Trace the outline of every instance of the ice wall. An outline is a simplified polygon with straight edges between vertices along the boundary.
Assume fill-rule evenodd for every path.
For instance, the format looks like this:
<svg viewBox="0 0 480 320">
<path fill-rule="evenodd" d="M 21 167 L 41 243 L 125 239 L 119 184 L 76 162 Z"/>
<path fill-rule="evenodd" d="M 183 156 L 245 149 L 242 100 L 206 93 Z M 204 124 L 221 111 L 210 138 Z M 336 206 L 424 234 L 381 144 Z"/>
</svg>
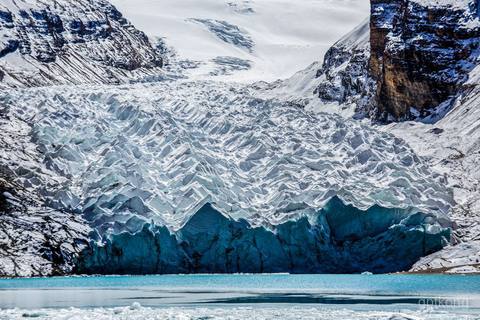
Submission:
<svg viewBox="0 0 480 320">
<path fill-rule="evenodd" d="M 413 213 L 406 210 L 388 209 L 376 207 L 363 211 L 344 204 L 339 198 L 335 198 L 311 220 L 305 217 L 283 223 L 272 228 L 253 227 L 245 220 L 234 220 L 224 215 L 209 204 L 204 205 L 178 232 L 170 233 L 167 228 L 146 224 L 140 232 L 133 234 L 126 232 L 110 236 L 105 243 L 92 242 L 90 248 L 84 251 L 77 269 L 77 273 L 126 274 L 203 273 L 350 273 L 367 271 L 381 273 L 407 270 L 421 257 L 441 249 L 449 242 L 450 230 L 439 223 L 436 218 L 422 213 Z"/>
</svg>

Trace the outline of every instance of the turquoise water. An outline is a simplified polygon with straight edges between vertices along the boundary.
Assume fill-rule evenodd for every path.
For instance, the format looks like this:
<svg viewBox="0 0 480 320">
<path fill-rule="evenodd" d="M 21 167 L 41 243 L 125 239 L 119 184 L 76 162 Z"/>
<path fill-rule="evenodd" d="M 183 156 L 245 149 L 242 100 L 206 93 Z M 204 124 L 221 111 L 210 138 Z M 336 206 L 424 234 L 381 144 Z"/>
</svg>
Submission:
<svg viewBox="0 0 480 320">
<path fill-rule="evenodd" d="M 446 275 L 302 275 L 275 274 L 271 275 L 172 275 L 150 276 L 110 276 L 88 277 L 65 277 L 14 279 L 0 279 L 0 290 L 9 289 L 70 288 L 128 288 L 157 287 L 161 288 L 226 289 L 232 290 L 239 289 L 262 289 L 312 291 L 323 293 L 345 294 L 349 293 L 376 294 L 403 294 L 410 295 L 433 294 L 445 295 L 466 294 L 480 294 L 480 276 Z"/>
<path fill-rule="evenodd" d="M 292 319 L 313 317 L 311 319 L 372 319 L 374 313 L 385 315 L 386 319 L 401 314 L 424 319 L 480 319 L 480 276 L 420 275 L 296 275 L 279 274 L 275 275 L 183 275 L 71 277 L 18 279 L 0 279 L 0 319 L 19 319 L 25 316 L 33 316 L 46 319 L 70 318 L 73 311 L 79 319 L 114 319 L 121 313 L 121 319 L 147 318 L 158 319 L 174 319 L 179 315 L 187 319 L 209 319 L 242 319 L 254 317 L 260 319 Z"/>
</svg>

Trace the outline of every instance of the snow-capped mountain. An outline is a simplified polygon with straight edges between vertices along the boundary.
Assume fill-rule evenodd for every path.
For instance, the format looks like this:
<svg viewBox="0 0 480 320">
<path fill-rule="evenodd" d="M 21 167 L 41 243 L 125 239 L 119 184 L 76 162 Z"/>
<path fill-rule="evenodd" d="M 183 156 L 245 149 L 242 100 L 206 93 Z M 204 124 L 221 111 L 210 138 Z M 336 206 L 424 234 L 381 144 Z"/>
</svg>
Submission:
<svg viewBox="0 0 480 320">
<path fill-rule="evenodd" d="M 84 273 L 125 274 L 211 272 L 389 272 L 409 270 L 475 270 L 475 255 L 464 256 L 477 248 L 475 221 L 478 203 L 478 122 L 474 40 L 477 27 L 473 4 L 454 5 L 452 1 L 372 1 L 372 20 L 365 22 L 369 1 L 302 1 L 294 15 L 290 1 L 183 1 L 113 1 L 136 26 L 146 31 L 150 41 L 107 2 L 86 2 L 84 7 L 67 0 L 47 6 L 40 2 L 12 0 L 0 17 L 10 25 L 2 31 L 6 49 L 10 39 L 18 39 L 18 48 L 1 56 L 4 84 L 11 87 L 59 84 L 98 83 L 90 85 L 32 88 L 10 88 L 0 91 L 0 139 L 5 143 L 0 158 L 0 211 L 0 274 L 21 276 Z M 58 69 L 68 52 L 80 53 L 80 69 Z M 314 60 L 326 52 L 323 64 L 317 62 L 286 80 L 248 84 L 244 82 L 285 77 Z M 75 21 L 82 15 L 85 7 L 94 32 L 74 32 Z M 443 58 L 430 63 L 436 74 L 414 66 L 430 56 Z M 437 123 L 408 122 L 383 125 L 374 121 L 411 119 L 413 114 L 419 120 Z M 419 88 L 422 106 L 404 109 Z M 442 74 L 455 74 L 452 87 L 444 86 Z M 327 51 L 328 45 L 356 25 L 361 24 Z M 403 75 L 392 83 L 382 68 Z M 28 30 L 31 52 L 25 50 L 23 30 Z M 135 80 L 149 81 L 132 84 L 108 85 Z M 22 19 L 25 11 L 30 13 L 29 24 Z M 95 65 L 94 72 L 77 75 Z M 430 12 L 448 15 L 443 20 Z M 20 69 L 24 77 L 11 77 Z M 470 241 L 459 246 L 448 246 L 461 241 Z M 445 256 L 455 257 L 445 266 Z M 399 58 L 416 56 L 419 61 Z M 437 86 L 446 92 L 431 91 Z"/>
<path fill-rule="evenodd" d="M 5 0 L 0 3 L 0 84 L 17 87 L 22 87 L 65 84 L 96 83 L 120 83 L 159 74 L 162 63 L 161 49 L 153 47 L 146 35 L 127 21 L 118 10 L 106 1 L 96 1 L 80 0 L 76 1 L 62 0 L 49 1 L 31 0 Z"/>
<path fill-rule="evenodd" d="M 343 104 L 354 104 L 358 116 L 367 116 L 378 121 L 386 122 L 410 120 L 419 120 L 423 122 L 434 122 L 443 117 L 455 102 L 455 97 L 470 85 L 465 83 L 470 78 L 469 74 L 478 63 L 478 41 L 480 37 L 480 27 L 476 4 L 472 1 L 386 1 L 372 1 L 371 18 L 332 47 L 325 57 L 322 68 L 318 72 L 317 77 L 321 78 L 317 93 L 324 102 L 334 101 Z"/>
</svg>

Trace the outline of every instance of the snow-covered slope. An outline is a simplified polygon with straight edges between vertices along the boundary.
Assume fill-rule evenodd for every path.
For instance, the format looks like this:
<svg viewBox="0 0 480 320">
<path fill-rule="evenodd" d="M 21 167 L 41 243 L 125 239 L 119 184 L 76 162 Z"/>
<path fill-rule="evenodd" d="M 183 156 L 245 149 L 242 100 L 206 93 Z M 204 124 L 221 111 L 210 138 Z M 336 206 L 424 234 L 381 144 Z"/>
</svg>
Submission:
<svg viewBox="0 0 480 320">
<path fill-rule="evenodd" d="M 56 0 L 51 3 L 39 0 L 3 0 L 0 4 L 0 85 L 17 87 L 62 84 L 101 83 L 118 83 L 141 79 L 148 76 L 159 75 L 162 64 L 162 58 L 159 51 L 153 47 L 144 33 L 136 29 L 107 1 L 101 0 L 93 2 L 88 0 Z"/>
<path fill-rule="evenodd" d="M 250 64 L 251 69 L 220 77 L 221 80 L 250 81 L 264 80 L 270 81 L 288 77 L 307 66 L 324 54 L 331 45 L 368 16 L 369 8 L 369 0 L 305 0 L 292 2 L 288 0 L 115 0 L 111 1 L 138 27 L 152 37 L 163 37 L 167 44 L 176 50 L 180 60 L 188 60 L 199 61 L 202 65 L 197 69 L 191 71 L 191 75 L 207 78 L 218 66 L 213 59 L 220 57 L 234 57 Z M 241 45 L 241 38 L 249 39 L 249 46 Z"/>
<path fill-rule="evenodd" d="M 386 131 L 391 132 L 406 139 L 413 148 L 415 152 L 429 160 L 433 168 L 447 177 L 448 183 L 452 187 L 457 204 L 452 212 L 452 218 L 458 226 L 456 233 L 456 239 L 460 244 L 419 262 L 414 268 L 415 271 L 426 271 L 431 270 L 443 272 L 480 272 L 480 219 L 480 111 L 479 107 L 480 102 L 479 71 L 478 67 L 470 73 L 469 89 L 458 96 L 452 109 L 440 120 L 433 124 L 426 124 L 411 122 L 391 125 L 385 128 Z"/>
<path fill-rule="evenodd" d="M 31 125 L 19 119 L 9 117 L 3 101 L 0 101 L 0 141 L 1 145 L 0 160 L 0 276 L 13 276 L 52 275 L 70 273 L 75 263 L 76 256 L 88 245 L 87 239 L 90 228 L 81 215 L 75 212 L 56 209 L 49 201 L 54 191 L 62 192 L 60 186 L 67 181 L 48 168 L 47 164 L 43 163 L 43 156 L 31 139 Z"/>
</svg>

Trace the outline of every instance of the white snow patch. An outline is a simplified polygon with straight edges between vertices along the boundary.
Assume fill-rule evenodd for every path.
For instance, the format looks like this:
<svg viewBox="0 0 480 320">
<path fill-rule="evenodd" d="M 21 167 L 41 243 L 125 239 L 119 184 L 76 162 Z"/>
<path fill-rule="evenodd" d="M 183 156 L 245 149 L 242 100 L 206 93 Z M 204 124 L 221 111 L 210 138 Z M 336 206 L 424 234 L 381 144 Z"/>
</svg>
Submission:
<svg viewBox="0 0 480 320">
<path fill-rule="evenodd" d="M 271 81 L 281 78 L 287 78 L 322 57 L 329 47 L 342 36 L 351 30 L 369 15 L 369 0 L 305 0 L 293 2 L 289 0 L 253 0 L 249 1 L 235 0 L 164 0 L 160 1 L 144 0 L 113 0 L 112 2 L 136 27 L 145 32 L 151 37 L 164 37 L 168 45 L 173 46 L 182 59 L 202 61 L 210 65 L 210 69 L 201 68 L 189 71 L 197 77 L 208 78 L 213 66 L 211 60 L 218 56 L 228 56 L 253 61 L 252 69 L 225 76 L 219 79 L 249 82 L 260 80 Z M 225 42 L 200 25 L 191 23 L 191 19 L 207 19 L 221 21 L 237 26 L 250 35 L 255 46 L 251 52 Z"/>
</svg>

